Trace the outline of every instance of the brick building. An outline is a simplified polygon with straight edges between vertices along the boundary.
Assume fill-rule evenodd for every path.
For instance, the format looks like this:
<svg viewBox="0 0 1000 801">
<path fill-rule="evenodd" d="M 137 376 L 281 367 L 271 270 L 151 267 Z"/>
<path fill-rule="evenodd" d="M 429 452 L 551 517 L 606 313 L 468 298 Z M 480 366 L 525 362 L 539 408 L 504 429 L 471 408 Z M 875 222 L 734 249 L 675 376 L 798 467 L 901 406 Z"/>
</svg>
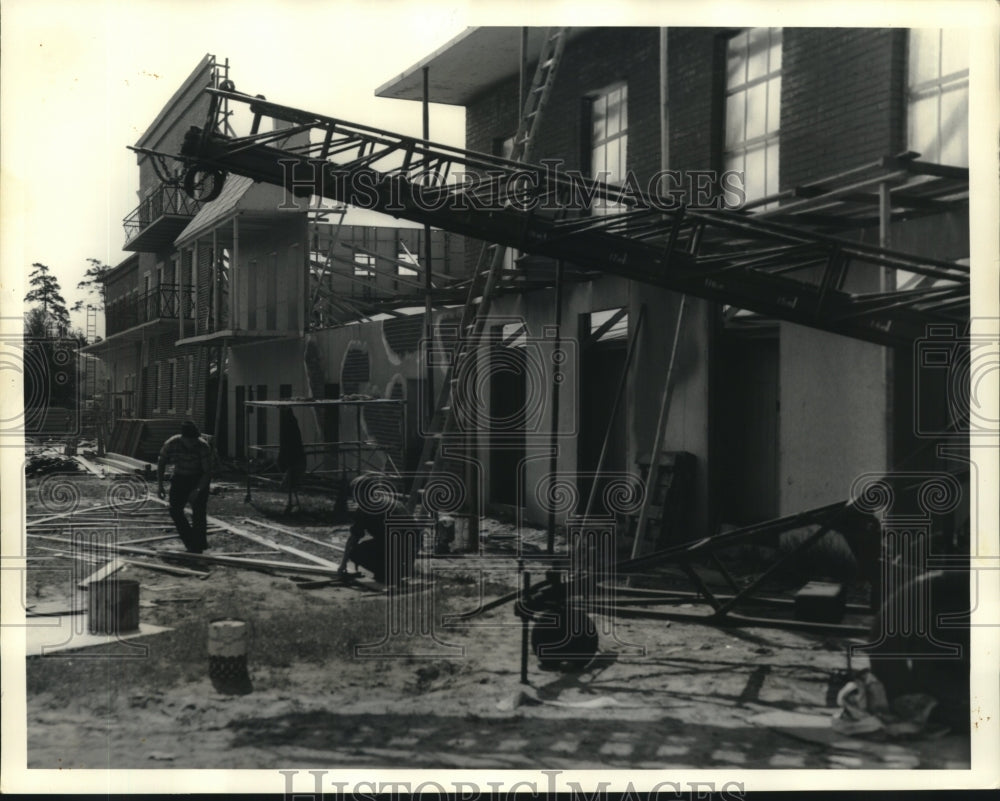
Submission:
<svg viewBox="0 0 1000 801">
<path fill-rule="evenodd" d="M 692 203 L 691 178 L 696 171 L 736 170 L 743 174 L 746 212 L 767 220 L 947 261 L 968 263 L 967 143 L 968 55 L 958 38 L 938 30 L 841 29 L 572 28 L 532 152 L 533 163 L 555 158 L 563 167 L 618 183 L 631 173 L 641 186 L 676 179 Z M 927 441 L 916 435 L 915 406 L 940 406 L 914 371 L 914 353 L 687 298 L 664 446 L 669 451 L 693 454 L 690 520 L 696 533 L 773 517 L 849 497 L 853 481 L 864 473 L 927 465 Z M 613 421 L 608 468 L 636 472 L 651 450 L 679 298 L 678 294 L 610 275 L 567 283 L 562 302 L 563 337 L 577 337 L 577 360 L 569 366 L 560 397 L 560 419 L 573 421 L 575 435 L 560 439 L 559 472 L 570 474 L 594 469 L 615 390 L 625 359 L 625 344 L 644 304 L 648 322 L 638 334 L 635 364 L 628 374 L 624 413 Z M 465 33 L 377 90 L 378 96 L 422 100 L 422 71 L 427 70 L 431 102 L 465 106 L 467 149 L 503 155 L 518 124 L 521 28 L 476 28 Z M 489 501 L 524 505 L 529 518 L 541 519 L 544 505 L 536 496 L 548 471 L 547 440 L 533 443 L 530 432 L 513 451 L 488 448 L 489 435 L 480 438 Z M 552 290 L 501 298 L 493 305 L 494 316 L 524 323 L 528 337 L 544 344 L 544 329 L 556 316 Z M 536 380 L 497 369 L 485 403 L 523 407 L 538 389 L 543 418 L 547 417 L 552 371 L 551 364 Z M 967 183 L 943 201 L 920 201 L 920 187 L 937 177 Z M 541 46 L 542 29 L 527 30 L 524 75 L 530 77 Z M 851 275 L 852 291 L 883 288 L 888 275 L 875 269 L 870 275 Z M 595 342 L 588 336 L 620 308 L 626 313 Z M 525 269 L 546 270 L 542 259 L 522 259 Z M 678 179 L 656 177 L 665 168 L 682 174 Z M 520 488 L 511 476 L 521 464 Z"/>
</svg>

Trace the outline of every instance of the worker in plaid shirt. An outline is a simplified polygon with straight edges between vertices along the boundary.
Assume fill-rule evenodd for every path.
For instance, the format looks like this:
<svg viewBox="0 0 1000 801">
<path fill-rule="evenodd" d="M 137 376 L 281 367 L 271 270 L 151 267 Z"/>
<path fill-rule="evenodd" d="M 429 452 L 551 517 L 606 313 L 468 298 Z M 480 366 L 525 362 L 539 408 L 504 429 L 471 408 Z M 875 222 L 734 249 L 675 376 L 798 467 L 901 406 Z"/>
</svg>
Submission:
<svg viewBox="0 0 1000 801">
<path fill-rule="evenodd" d="M 201 436 L 194 422 L 187 421 L 182 424 L 180 433 L 167 439 L 161 449 L 158 460 L 158 494 L 161 499 L 165 497 L 164 478 L 166 465 L 171 462 L 174 466 L 169 495 L 170 513 L 187 551 L 193 553 L 202 553 L 207 547 L 207 511 L 211 466 L 211 447 Z M 184 510 L 187 504 L 191 504 L 193 525 L 189 523 Z"/>
</svg>

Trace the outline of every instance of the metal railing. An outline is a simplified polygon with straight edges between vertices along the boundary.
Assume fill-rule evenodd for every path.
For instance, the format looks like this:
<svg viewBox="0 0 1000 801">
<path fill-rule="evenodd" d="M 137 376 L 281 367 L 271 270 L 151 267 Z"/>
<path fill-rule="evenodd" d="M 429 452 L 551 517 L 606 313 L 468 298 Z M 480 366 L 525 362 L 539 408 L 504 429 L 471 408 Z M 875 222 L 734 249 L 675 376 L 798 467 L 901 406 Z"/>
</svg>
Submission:
<svg viewBox="0 0 1000 801">
<path fill-rule="evenodd" d="M 105 312 L 106 318 L 106 335 L 110 336 L 132 327 L 158 319 L 176 319 L 183 313 L 184 319 L 194 319 L 194 289 L 193 285 L 162 284 L 143 293 L 119 299 L 108 304 Z"/>
<path fill-rule="evenodd" d="M 127 245 L 149 226 L 167 214 L 193 217 L 200 207 L 200 202 L 189 197 L 181 187 L 162 184 L 151 195 L 140 203 L 123 221 Z"/>
</svg>

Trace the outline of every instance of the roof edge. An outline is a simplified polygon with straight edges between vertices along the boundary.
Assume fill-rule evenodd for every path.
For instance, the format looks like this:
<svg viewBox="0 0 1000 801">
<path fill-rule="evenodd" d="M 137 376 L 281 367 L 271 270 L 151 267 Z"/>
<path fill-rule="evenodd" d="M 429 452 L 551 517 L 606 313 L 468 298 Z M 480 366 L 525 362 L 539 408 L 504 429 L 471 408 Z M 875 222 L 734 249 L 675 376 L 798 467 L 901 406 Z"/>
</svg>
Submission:
<svg viewBox="0 0 1000 801">
<path fill-rule="evenodd" d="M 387 93 L 398 84 L 421 70 L 437 58 L 477 32 L 481 26 L 469 27 L 407 69 L 385 82 L 375 89 L 374 96 L 379 97 L 388 97 L 392 99 L 397 99 Z"/>
</svg>

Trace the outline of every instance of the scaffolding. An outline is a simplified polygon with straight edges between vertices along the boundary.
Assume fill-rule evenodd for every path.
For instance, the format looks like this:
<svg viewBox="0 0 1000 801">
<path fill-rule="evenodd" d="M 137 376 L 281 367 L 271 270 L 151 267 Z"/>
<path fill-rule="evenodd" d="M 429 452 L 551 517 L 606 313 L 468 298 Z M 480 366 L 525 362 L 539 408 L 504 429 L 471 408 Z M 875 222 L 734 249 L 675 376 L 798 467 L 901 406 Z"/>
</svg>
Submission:
<svg viewBox="0 0 1000 801">
<path fill-rule="evenodd" d="M 340 493 L 350 478 L 370 470 L 398 476 L 405 456 L 406 437 L 405 400 L 385 398 L 343 398 L 339 399 L 308 399 L 252 400 L 245 401 L 243 410 L 236 409 L 238 414 L 247 414 L 250 409 L 291 409 L 302 408 L 314 411 L 326 409 L 353 409 L 356 439 L 313 442 L 304 445 L 305 455 L 326 457 L 306 472 L 320 480 L 319 487 Z M 396 430 L 395 442 L 389 442 L 376 431 L 372 436 L 362 437 L 365 426 L 364 411 L 373 408 L 390 410 Z M 246 501 L 251 501 L 251 483 L 253 479 L 269 482 L 277 481 L 262 471 L 253 472 L 251 459 L 247 461 Z M 267 456 L 278 453 L 280 445 L 272 442 L 247 447 Z M 276 460 L 267 459 L 264 466 L 268 466 Z"/>
</svg>

